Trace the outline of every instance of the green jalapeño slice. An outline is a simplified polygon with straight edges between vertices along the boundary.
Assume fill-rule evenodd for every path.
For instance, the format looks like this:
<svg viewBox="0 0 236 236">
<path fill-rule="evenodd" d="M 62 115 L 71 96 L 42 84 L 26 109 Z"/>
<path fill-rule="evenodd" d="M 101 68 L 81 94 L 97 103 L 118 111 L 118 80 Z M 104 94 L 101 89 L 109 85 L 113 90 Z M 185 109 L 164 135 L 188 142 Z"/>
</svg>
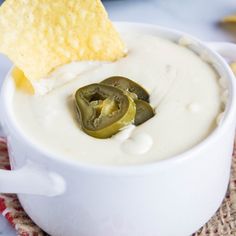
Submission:
<svg viewBox="0 0 236 236">
<path fill-rule="evenodd" d="M 151 118 L 155 115 L 153 108 L 150 105 L 150 104 L 142 100 L 135 100 L 136 108 L 136 112 L 134 124 L 137 126 L 140 125 L 145 122 Z"/>
<path fill-rule="evenodd" d="M 77 90 L 75 96 L 75 101 L 79 116 L 79 122 L 82 129 L 87 134 L 96 138 L 102 138 L 100 139 L 108 138 L 117 133 L 121 129 L 129 124 L 133 123 L 135 118 L 136 110 L 136 106 L 133 100 L 130 96 L 125 95 L 123 91 L 115 87 L 110 86 L 105 84 L 92 84 L 83 87 Z"/>
<path fill-rule="evenodd" d="M 131 97 L 135 100 L 135 99 L 139 99 L 149 102 L 149 95 L 147 91 L 141 86 L 133 81 L 127 78 L 120 76 L 114 76 L 106 79 L 101 82 L 103 84 L 105 84 L 116 87 L 124 91 L 125 91 L 129 92 Z"/>
</svg>

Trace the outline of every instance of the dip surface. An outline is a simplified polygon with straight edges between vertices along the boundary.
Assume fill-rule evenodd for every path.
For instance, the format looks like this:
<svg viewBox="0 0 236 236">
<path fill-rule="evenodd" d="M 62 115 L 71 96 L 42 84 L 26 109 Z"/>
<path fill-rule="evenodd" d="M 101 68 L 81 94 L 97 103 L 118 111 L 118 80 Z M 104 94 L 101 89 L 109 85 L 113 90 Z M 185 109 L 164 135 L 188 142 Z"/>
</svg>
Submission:
<svg viewBox="0 0 236 236">
<path fill-rule="evenodd" d="M 217 117 L 222 111 L 222 103 L 221 99 L 222 89 L 219 84 L 219 76 L 210 65 L 205 62 L 197 55 L 187 48 L 164 39 L 149 35 L 144 35 L 133 33 L 121 35 L 128 46 L 128 56 L 114 63 L 90 62 L 75 62 L 60 68 L 56 75 L 58 80 L 69 81 L 65 84 L 54 89 L 46 95 L 40 96 L 30 96 L 16 89 L 13 100 L 13 107 L 16 119 L 20 127 L 33 142 L 42 148 L 57 155 L 61 158 L 72 158 L 84 163 L 112 165 L 121 165 L 138 164 L 157 161 L 179 154 L 191 148 L 207 137 L 217 126 Z M 150 103 L 155 109 L 156 115 L 151 119 L 138 127 L 130 126 L 109 139 L 97 139 L 87 135 L 79 129 L 72 95 L 77 89 L 85 85 L 102 81 L 108 77 L 117 75 L 124 76 L 138 83 L 150 93 Z"/>
</svg>

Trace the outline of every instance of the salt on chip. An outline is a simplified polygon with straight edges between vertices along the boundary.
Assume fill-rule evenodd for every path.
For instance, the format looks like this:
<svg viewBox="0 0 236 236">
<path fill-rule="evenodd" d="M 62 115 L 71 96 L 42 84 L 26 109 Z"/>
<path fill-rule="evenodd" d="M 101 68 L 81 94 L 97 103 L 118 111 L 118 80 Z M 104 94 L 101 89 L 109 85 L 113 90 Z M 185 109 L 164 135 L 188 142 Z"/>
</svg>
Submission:
<svg viewBox="0 0 236 236">
<path fill-rule="evenodd" d="M 15 64 L 19 68 L 23 71 L 25 75 L 30 81 L 35 89 L 38 80 L 48 76 L 56 67 L 75 61 L 114 61 L 124 56 L 125 52 L 125 47 L 119 35 L 113 26 L 100 0 L 6 0 L 0 8 L 0 51 L 8 56 Z"/>
</svg>

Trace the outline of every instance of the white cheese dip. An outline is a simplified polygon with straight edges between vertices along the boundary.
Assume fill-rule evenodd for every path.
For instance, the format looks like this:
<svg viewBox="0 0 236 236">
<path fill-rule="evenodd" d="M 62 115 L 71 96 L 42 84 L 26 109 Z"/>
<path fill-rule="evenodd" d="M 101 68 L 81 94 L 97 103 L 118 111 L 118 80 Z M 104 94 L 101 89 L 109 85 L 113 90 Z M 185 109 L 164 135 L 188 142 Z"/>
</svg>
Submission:
<svg viewBox="0 0 236 236">
<path fill-rule="evenodd" d="M 31 140 L 42 148 L 55 154 L 60 158 L 72 158 L 84 163 L 112 165 L 121 165 L 138 164 L 157 161 L 179 154 L 191 148 L 207 137 L 217 127 L 217 119 L 223 108 L 221 95 L 224 91 L 219 84 L 219 76 L 210 65 L 205 62 L 197 55 L 185 47 L 164 39 L 149 35 L 144 35 L 133 33 L 122 35 L 128 47 L 128 56 L 113 63 L 85 63 L 75 62 L 58 69 L 54 75 L 59 80 L 70 81 L 54 89 L 46 95 L 40 96 L 32 96 L 19 91 L 15 91 L 13 102 L 15 117 L 23 131 Z M 99 82 L 110 76 L 115 75 L 125 76 L 143 86 L 150 94 L 150 103 L 155 109 L 156 115 L 145 123 L 137 127 L 131 125 L 111 138 L 107 139 L 97 139 L 89 136 L 79 129 L 72 94 L 79 88 L 90 83 Z M 81 71 L 81 65 L 85 69 Z"/>
</svg>

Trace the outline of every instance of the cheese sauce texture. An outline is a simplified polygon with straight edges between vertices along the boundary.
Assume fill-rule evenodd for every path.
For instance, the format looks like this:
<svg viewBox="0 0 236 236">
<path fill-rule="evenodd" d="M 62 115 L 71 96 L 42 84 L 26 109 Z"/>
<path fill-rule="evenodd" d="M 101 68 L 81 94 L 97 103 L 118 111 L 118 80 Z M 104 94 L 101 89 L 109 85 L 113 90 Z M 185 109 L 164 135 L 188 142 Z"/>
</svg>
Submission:
<svg viewBox="0 0 236 236">
<path fill-rule="evenodd" d="M 168 158 L 181 153 L 193 147 L 206 138 L 217 126 L 217 119 L 223 111 L 222 93 L 227 93 L 220 85 L 219 76 L 212 67 L 193 52 L 187 48 L 162 38 L 149 35 L 144 35 L 133 33 L 123 35 L 129 52 L 126 57 L 113 63 L 101 62 L 74 62 L 58 69 L 52 76 L 55 81 L 67 81 L 65 84 L 58 86 L 46 94 L 41 96 L 28 95 L 18 90 L 14 92 L 13 105 L 15 117 L 20 127 L 24 132 L 37 146 L 56 155 L 60 158 L 75 159 L 83 163 L 101 165 L 124 165 L 148 163 Z M 77 115 L 73 99 L 73 95 L 78 88 L 93 83 L 97 83 L 108 77 L 117 75 L 126 77 L 142 85 L 150 93 L 150 103 L 155 110 L 155 116 L 143 124 L 137 127 L 130 125 L 109 139 L 97 139 L 89 136 L 80 130 L 77 119 Z"/>
</svg>

